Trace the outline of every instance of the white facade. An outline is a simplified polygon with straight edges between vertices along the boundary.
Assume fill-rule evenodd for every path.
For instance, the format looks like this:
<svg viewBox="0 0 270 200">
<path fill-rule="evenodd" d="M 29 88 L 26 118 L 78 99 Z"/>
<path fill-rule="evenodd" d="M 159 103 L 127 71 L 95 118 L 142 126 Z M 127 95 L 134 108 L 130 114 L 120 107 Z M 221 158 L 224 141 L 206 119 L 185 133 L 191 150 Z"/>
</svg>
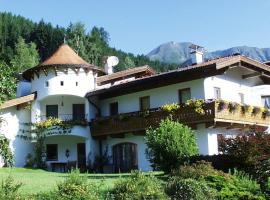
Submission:
<svg viewBox="0 0 270 200">
<path fill-rule="evenodd" d="M 34 92 L 37 92 L 37 97 L 31 104 L 30 108 L 21 108 L 17 110 L 15 106 L 7 109 L 1 110 L 1 116 L 6 120 L 1 126 L 1 132 L 11 141 L 10 146 L 15 156 L 16 166 L 22 168 L 25 164 L 25 158 L 28 153 L 34 154 L 33 148 L 35 143 L 16 137 L 22 133 L 22 131 L 31 128 L 23 124 L 27 123 L 35 123 L 47 119 L 46 106 L 51 105 L 57 105 L 58 118 L 65 120 L 71 120 L 73 117 L 73 104 L 84 104 L 84 111 L 85 119 L 89 122 L 95 118 L 99 107 L 101 116 L 110 116 L 110 103 L 118 102 L 118 113 L 124 113 L 140 111 L 140 97 L 150 96 L 150 108 L 156 108 L 166 104 L 175 103 L 179 103 L 179 90 L 189 88 L 193 99 L 215 99 L 214 89 L 219 87 L 221 99 L 236 102 L 240 102 L 258 106 L 262 106 L 261 100 L 261 96 L 265 96 L 270 95 L 270 85 L 264 85 L 261 79 L 257 77 L 249 79 L 243 79 L 241 75 L 253 72 L 241 67 L 237 67 L 227 70 L 225 74 L 196 79 L 188 81 L 170 85 L 99 100 L 92 102 L 85 97 L 87 93 L 98 89 L 110 87 L 110 83 L 102 86 L 97 86 L 96 81 L 97 74 L 95 70 L 84 71 L 82 68 L 77 71 L 67 67 L 65 71 L 61 70 L 57 71 L 51 69 L 45 72 L 41 71 L 32 78 L 29 82 L 19 82 L 17 93 L 18 97 L 27 95 Z M 46 163 L 49 165 L 54 162 L 78 161 L 78 149 L 77 144 L 85 143 L 85 164 L 93 164 L 95 157 L 102 153 L 107 149 L 110 157 L 110 164 L 113 164 L 113 147 L 118 144 L 127 143 L 131 143 L 137 145 L 138 169 L 148 171 L 152 169 L 145 153 L 147 147 L 145 143 L 144 136 L 125 133 L 123 138 L 107 137 L 100 140 L 92 138 L 89 125 L 85 126 L 77 126 L 72 127 L 70 133 L 63 135 L 56 134 L 46 138 L 45 145 L 52 144 L 57 144 L 57 159 Z M 235 135 L 239 133 L 235 130 L 230 130 L 218 128 L 206 128 L 205 123 L 200 123 L 195 130 L 200 153 L 206 155 L 218 154 L 218 147 L 217 134 Z M 68 158 L 65 154 L 67 149 L 70 153 Z M 128 80 L 119 80 L 115 84 L 123 82 Z M 136 77 L 131 77 L 128 81 L 133 81 Z"/>
</svg>

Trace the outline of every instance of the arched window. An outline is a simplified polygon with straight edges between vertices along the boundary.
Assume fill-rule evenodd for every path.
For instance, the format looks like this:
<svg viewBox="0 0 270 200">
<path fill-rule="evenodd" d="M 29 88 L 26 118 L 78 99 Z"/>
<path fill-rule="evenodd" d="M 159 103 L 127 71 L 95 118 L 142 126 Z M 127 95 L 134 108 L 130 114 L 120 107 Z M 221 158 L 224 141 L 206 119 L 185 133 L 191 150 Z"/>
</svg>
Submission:
<svg viewBox="0 0 270 200">
<path fill-rule="evenodd" d="M 138 163 L 137 148 L 137 144 L 136 144 L 128 142 L 124 143 L 120 143 L 113 146 L 113 160 L 115 171 L 116 172 L 129 172 L 134 169 L 138 169 Z"/>
</svg>

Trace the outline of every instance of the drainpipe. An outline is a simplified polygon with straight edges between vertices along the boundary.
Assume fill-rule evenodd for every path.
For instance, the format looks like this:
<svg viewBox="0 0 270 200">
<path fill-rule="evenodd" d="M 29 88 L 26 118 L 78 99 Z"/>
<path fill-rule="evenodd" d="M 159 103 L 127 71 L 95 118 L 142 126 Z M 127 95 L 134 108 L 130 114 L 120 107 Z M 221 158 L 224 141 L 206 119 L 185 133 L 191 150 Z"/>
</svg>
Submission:
<svg viewBox="0 0 270 200">
<path fill-rule="evenodd" d="M 89 97 L 87 98 L 90 104 L 96 108 L 98 116 L 100 116 L 101 112 L 100 108 L 92 101 L 91 101 Z"/>
</svg>

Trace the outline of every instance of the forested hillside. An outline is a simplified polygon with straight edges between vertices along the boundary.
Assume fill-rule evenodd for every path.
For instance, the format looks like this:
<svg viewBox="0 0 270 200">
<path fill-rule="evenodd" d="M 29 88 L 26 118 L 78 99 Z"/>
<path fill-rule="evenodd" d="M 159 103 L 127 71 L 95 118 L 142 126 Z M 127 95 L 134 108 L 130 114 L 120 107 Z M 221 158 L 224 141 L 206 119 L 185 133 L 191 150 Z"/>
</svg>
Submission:
<svg viewBox="0 0 270 200">
<path fill-rule="evenodd" d="M 10 13 L 0 13 L 0 102 L 15 97 L 16 82 L 21 72 L 38 64 L 50 56 L 62 43 L 66 42 L 83 58 L 90 63 L 103 68 L 103 60 L 105 56 L 117 56 L 120 62 L 116 68 L 116 71 L 143 65 L 149 65 L 154 68 L 158 72 L 176 68 L 178 65 L 170 64 L 165 64 L 158 61 L 150 61 L 150 59 L 144 55 L 135 55 L 118 50 L 109 46 L 110 34 L 103 29 L 105 28 L 93 27 L 90 32 L 87 32 L 83 23 L 71 23 L 67 28 L 56 26 L 55 28 L 51 23 L 42 21 L 36 23 L 21 16 L 16 16 Z"/>
<path fill-rule="evenodd" d="M 122 70 L 128 68 L 147 64 L 150 65 L 158 71 L 164 71 L 176 67 L 175 65 L 171 65 L 150 61 L 149 58 L 143 55 L 135 55 L 118 50 L 109 46 L 109 33 L 104 30 L 104 28 L 93 27 L 90 32 L 86 32 L 84 24 L 80 23 L 71 24 L 66 28 L 57 26 L 55 27 L 48 23 L 42 20 L 38 23 L 35 23 L 23 17 L 13 15 L 10 13 L 0 13 L 0 60 L 5 61 L 8 65 L 15 54 L 15 47 L 19 37 L 22 37 L 27 44 L 31 42 L 35 44 L 39 54 L 40 60 L 42 61 L 52 54 L 57 48 L 60 45 L 66 40 L 69 45 L 77 51 L 79 55 L 89 62 L 98 66 L 102 66 L 102 60 L 103 56 L 114 55 L 118 57 L 120 61 L 117 70 Z"/>
</svg>

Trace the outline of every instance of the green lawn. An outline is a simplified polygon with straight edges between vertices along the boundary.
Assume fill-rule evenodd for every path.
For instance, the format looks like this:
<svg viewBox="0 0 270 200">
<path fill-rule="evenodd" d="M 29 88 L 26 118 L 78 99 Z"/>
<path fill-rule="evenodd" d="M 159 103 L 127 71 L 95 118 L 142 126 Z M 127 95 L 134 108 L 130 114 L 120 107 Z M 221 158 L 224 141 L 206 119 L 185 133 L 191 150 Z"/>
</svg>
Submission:
<svg viewBox="0 0 270 200">
<path fill-rule="evenodd" d="M 19 191 L 23 194 L 36 194 L 36 193 L 49 191 L 55 189 L 57 183 L 63 181 L 67 177 L 68 173 L 58 173 L 35 169 L 15 168 L 0 168 L 0 183 L 6 177 L 10 174 L 15 180 L 15 181 L 23 183 L 23 185 Z M 112 187 L 116 180 L 121 177 L 125 177 L 129 176 L 129 173 L 124 173 L 122 174 L 85 174 L 88 178 L 89 182 L 100 184 L 101 190 L 106 191 Z M 162 174 L 161 172 L 155 172 L 156 176 Z"/>
</svg>

